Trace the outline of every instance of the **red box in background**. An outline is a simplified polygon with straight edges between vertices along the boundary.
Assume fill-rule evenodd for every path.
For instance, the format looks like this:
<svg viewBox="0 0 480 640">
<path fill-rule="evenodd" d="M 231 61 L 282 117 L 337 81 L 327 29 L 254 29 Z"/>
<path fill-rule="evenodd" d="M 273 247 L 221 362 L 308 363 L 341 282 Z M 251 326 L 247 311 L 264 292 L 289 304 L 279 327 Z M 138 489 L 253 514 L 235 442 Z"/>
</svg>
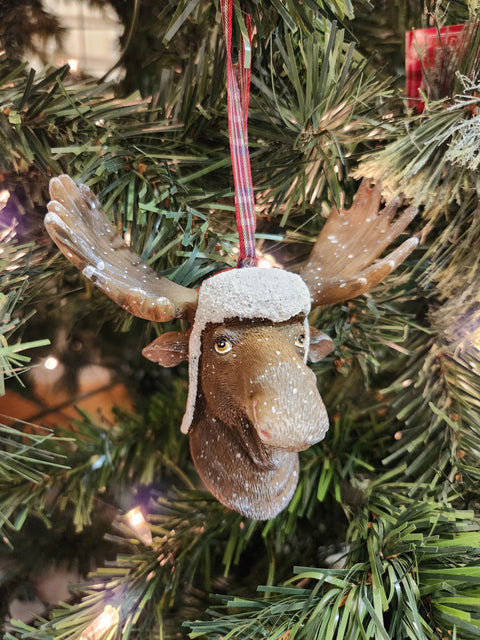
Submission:
<svg viewBox="0 0 480 640">
<path fill-rule="evenodd" d="M 424 70 L 433 69 L 438 60 L 446 50 L 454 51 L 459 43 L 459 36 L 463 31 L 465 25 L 451 25 L 439 28 L 418 29 L 406 32 L 405 47 L 406 82 L 406 93 L 409 108 L 415 108 L 420 114 L 424 108 L 424 102 L 420 98 L 419 89 L 425 90 L 424 79 Z"/>
</svg>

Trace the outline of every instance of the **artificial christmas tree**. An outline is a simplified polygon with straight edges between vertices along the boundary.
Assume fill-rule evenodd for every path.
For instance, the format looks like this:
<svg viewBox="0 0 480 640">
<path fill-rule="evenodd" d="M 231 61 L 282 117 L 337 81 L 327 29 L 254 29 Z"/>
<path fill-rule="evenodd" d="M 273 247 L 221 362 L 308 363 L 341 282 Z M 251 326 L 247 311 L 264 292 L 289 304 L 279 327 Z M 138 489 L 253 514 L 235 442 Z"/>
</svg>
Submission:
<svg viewBox="0 0 480 640">
<path fill-rule="evenodd" d="M 90 186 L 136 253 L 156 271 L 184 287 L 198 287 L 207 276 L 238 262 L 238 238 L 235 228 L 225 80 L 225 52 L 218 5 L 200 1 L 159 4 L 159 18 L 142 25 L 142 31 L 158 33 L 178 64 L 155 67 L 151 59 L 140 96 L 120 97 L 119 87 L 103 82 L 70 83 L 68 68 L 35 72 L 8 65 L 1 82 L 0 144 L 2 151 L 2 365 L 8 391 L 30 400 L 32 377 L 13 378 L 26 348 L 38 372 L 52 354 L 64 368 L 52 390 L 69 389 L 69 402 L 78 398 L 82 370 L 93 364 L 109 368 L 131 390 L 136 412 L 119 407 L 108 416 L 83 412 L 75 419 L 51 430 L 6 418 L 2 430 L 0 508 L 3 537 L 1 599 L 6 638 L 151 638 L 156 637 L 462 639 L 478 637 L 480 622 L 480 524 L 478 519 L 480 358 L 479 353 L 477 125 L 479 29 L 476 3 L 415 7 L 377 15 L 378 34 L 387 25 L 401 44 L 405 29 L 465 22 L 465 55 L 450 57 L 448 95 L 426 90 L 424 112 L 412 111 L 388 61 L 390 43 L 377 39 L 378 57 L 363 57 L 372 45 L 367 3 L 273 2 L 242 4 L 254 27 L 248 129 L 257 218 L 256 249 L 287 269 L 305 258 L 333 206 L 349 206 L 357 187 L 353 176 L 382 180 L 387 198 L 401 196 L 420 210 L 410 228 L 422 241 L 403 264 L 365 295 L 317 309 L 308 320 L 335 341 L 335 352 L 312 366 L 319 379 L 331 426 L 324 440 L 300 454 L 299 483 L 288 507 L 268 522 L 253 521 L 221 505 L 201 487 L 179 430 L 187 398 L 187 368 L 160 370 L 140 356 L 141 349 L 165 327 L 130 317 L 93 288 L 57 255 L 42 227 L 49 178 L 65 173 Z M 68 603 L 57 602 L 45 587 L 45 574 L 54 567 L 70 582 Z M 10 619 L 20 599 L 44 617 L 26 622 Z M 245 37 L 238 19 L 232 37 L 234 43 Z M 438 81 L 436 73 L 425 73 L 425 83 Z"/>
</svg>

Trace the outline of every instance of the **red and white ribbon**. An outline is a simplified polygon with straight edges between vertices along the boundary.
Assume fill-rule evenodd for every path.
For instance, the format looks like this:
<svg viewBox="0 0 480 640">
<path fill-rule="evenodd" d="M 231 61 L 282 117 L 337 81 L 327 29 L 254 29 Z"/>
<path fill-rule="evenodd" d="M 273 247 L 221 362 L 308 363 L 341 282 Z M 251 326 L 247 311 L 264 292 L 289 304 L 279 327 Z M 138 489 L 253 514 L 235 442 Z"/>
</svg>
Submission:
<svg viewBox="0 0 480 640">
<path fill-rule="evenodd" d="M 234 6 L 234 0 L 221 0 L 221 7 L 225 41 L 227 52 L 227 97 L 229 132 L 234 182 L 236 219 L 239 233 L 240 251 L 238 266 L 252 266 L 256 265 L 255 234 L 256 222 L 254 197 L 249 155 L 247 126 L 250 84 L 251 50 L 252 35 L 250 15 L 241 12 L 239 19 L 240 28 L 242 37 L 238 52 L 238 59 L 234 61 L 232 51 L 232 21 Z"/>
</svg>

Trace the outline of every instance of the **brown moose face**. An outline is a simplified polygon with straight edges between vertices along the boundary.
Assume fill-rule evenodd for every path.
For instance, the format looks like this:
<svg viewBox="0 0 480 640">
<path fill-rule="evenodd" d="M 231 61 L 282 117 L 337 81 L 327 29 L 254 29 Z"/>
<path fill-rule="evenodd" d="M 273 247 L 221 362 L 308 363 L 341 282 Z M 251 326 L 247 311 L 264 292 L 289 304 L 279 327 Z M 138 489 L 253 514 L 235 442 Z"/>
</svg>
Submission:
<svg viewBox="0 0 480 640">
<path fill-rule="evenodd" d="M 326 410 L 317 388 L 315 375 L 305 364 L 305 324 L 299 320 L 275 323 L 247 319 L 243 321 L 236 320 L 218 325 L 208 325 L 203 332 L 200 369 L 200 385 L 209 413 L 234 430 L 245 416 L 253 426 L 259 439 L 263 445 L 288 451 L 301 451 L 322 439 L 328 428 L 328 419 Z"/>
</svg>

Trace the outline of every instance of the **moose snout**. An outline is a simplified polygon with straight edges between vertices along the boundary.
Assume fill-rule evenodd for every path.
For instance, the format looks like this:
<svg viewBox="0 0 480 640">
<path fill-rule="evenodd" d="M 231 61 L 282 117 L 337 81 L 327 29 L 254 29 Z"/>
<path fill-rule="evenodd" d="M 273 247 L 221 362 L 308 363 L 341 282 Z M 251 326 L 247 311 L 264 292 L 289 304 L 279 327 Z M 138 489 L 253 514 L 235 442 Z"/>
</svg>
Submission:
<svg viewBox="0 0 480 640">
<path fill-rule="evenodd" d="M 250 406 L 248 412 L 260 439 L 265 445 L 293 451 L 300 451 L 323 439 L 328 428 L 328 415 L 317 387 L 315 374 L 299 359 L 276 362 L 274 366 L 258 371 L 250 381 Z"/>
</svg>

